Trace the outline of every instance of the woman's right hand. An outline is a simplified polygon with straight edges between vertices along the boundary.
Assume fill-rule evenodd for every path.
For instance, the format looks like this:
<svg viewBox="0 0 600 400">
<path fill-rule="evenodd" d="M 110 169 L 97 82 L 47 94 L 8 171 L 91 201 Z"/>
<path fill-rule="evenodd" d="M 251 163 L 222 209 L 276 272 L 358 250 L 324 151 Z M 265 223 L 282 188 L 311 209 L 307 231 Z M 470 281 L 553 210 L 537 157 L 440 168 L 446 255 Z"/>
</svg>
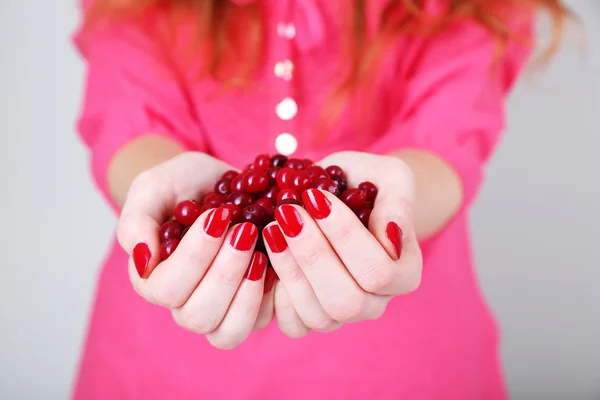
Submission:
<svg viewBox="0 0 600 400">
<path fill-rule="evenodd" d="M 213 190 L 214 184 L 230 166 L 205 154 L 192 152 L 182 154 L 139 175 L 131 185 L 119 219 L 117 232 L 119 243 L 129 255 L 129 275 L 134 288 L 140 295 L 153 304 L 169 308 L 175 321 L 183 327 L 197 333 L 206 335 L 210 343 L 217 348 L 230 349 L 242 342 L 251 332 L 267 325 L 273 318 L 273 290 L 263 296 L 267 258 L 263 253 L 253 251 L 259 234 L 257 227 L 247 222 L 230 227 L 230 212 L 225 208 L 212 209 L 203 213 L 189 229 L 172 255 L 166 260 L 161 262 L 158 229 L 172 214 L 177 203 L 184 200 L 197 199 L 202 195 Z"/>
</svg>

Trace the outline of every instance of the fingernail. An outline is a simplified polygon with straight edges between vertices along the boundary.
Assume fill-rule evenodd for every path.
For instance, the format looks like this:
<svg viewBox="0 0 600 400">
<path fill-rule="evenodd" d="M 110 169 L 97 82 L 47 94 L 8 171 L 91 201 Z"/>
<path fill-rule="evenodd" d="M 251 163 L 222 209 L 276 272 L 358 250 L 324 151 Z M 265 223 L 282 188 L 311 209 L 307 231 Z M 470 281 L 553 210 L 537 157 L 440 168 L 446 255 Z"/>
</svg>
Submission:
<svg viewBox="0 0 600 400">
<path fill-rule="evenodd" d="M 233 248 L 239 251 L 247 251 L 251 249 L 253 245 L 256 240 L 258 232 L 256 226 L 249 222 L 245 222 L 237 225 L 234 229 L 231 239 L 230 243 Z"/>
<path fill-rule="evenodd" d="M 397 259 L 399 259 L 401 255 L 402 251 L 402 231 L 396 222 L 388 222 L 386 229 L 386 235 L 394 247 Z"/>
<path fill-rule="evenodd" d="M 151 257 L 151 253 L 149 248 L 146 243 L 138 243 L 133 250 L 133 258 L 136 269 L 140 278 L 144 278 L 144 275 L 148 267 Z"/>
<path fill-rule="evenodd" d="M 245 278 L 253 281 L 257 281 L 261 279 L 263 275 L 265 269 L 267 265 L 267 259 L 266 255 L 261 252 L 256 251 L 253 255 L 248 267 Z"/>
<path fill-rule="evenodd" d="M 208 215 L 205 221 L 204 225 L 204 229 L 207 234 L 215 238 L 220 238 L 224 234 L 228 227 L 231 217 L 231 213 L 229 209 L 223 207 L 219 207 L 211 211 Z"/>
<path fill-rule="evenodd" d="M 303 202 L 306 208 L 313 218 L 318 219 L 323 219 L 329 216 L 331 212 L 331 203 L 324 194 L 320 190 L 314 189 L 309 189 L 302 193 Z"/>
<path fill-rule="evenodd" d="M 290 237 L 294 237 L 298 236 L 301 232 L 304 224 L 300 215 L 293 205 L 282 205 L 276 208 L 275 217 L 281 229 L 285 235 Z"/>
<path fill-rule="evenodd" d="M 264 294 L 269 293 L 273 288 L 277 278 L 277 275 L 273 268 L 269 267 L 267 269 L 264 286 Z"/>
<path fill-rule="evenodd" d="M 268 246 L 272 253 L 280 253 L 286 250 L 288 246 L 279 226 L 275 224 L 267 227 L 263 231 L 263 235 Z"/>
</svg>

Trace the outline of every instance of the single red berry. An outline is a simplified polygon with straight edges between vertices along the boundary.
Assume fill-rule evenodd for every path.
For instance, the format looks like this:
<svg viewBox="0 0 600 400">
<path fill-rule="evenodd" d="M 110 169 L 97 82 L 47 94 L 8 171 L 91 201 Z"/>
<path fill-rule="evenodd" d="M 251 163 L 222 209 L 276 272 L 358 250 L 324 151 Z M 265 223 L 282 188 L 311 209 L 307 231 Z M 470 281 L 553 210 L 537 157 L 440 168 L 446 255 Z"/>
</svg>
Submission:
<svg viewBox="0 0 600 400">
<path fill-rule="evenodd" d="M 262 207 L 258 205 L 254 204 L 246 207 L 242 209 L 242 221 L 250 222 L 255 225 L 260 227 L 264 226 L 270 222 L 269 216 L 266 210 Z"/>
<path fill-rule="evenodd" d="M 296 200 L 295 198 L 288 198 L 283 200 L 277 205 L 281 205 L 290 204 L 302 206 L 302 204 L 300 200 Z"/>
<path fill-rule="evenodd" d="M 254 170 L 249 172 L 244 176 L 243 185 L 244 191 L 251 193 L 255 193 L 267 190 L 269 186 L 269 180 L 264 172 L 260 170 Z"/>
<path fill-rule="evenodd" d="M 310 188 L 312 182 L 310 177 L 307 172 L 302 170 L 300 171 L 296 171 L 294 175 L 291 183 L 291 187 L 297 191 L 301 193 L 306 190 Z"/>
<path fill-rule="evenodd" d="M 356 214 L 360 221 L 362 222 L 364 226 L 368 228 L 369 220 L 372 210 L 367 208 L 362 208 Z"/>
<path fill-rule="evenodd" d="M 254 164 L 257 169 L 267 170 L 270 166 L 271 157 L 267 154 L 261 154 L 256 157 Z"/>
<path fill-rule="evenodd" d="M 240 222 L 241 220 L 241 208 L 236 205 L 232 203 L 226 203 L 221 206 L 224 208 L 226 208 L 230 211 L 231 215 L 231 219 L 230 217 L 231 224 L 236 224 Z"/>
<path fill-rule="evenodd" d="M 254 204 L 262 207 L 266 211 L 269 216 L 270 219 L 272 219 L 274 214 L 274 204 L 272 200 L 268 198 L 264 197 L 255 202 Z"/>
<path fill-rule="evenodd" d="M 344 172 L 343 171 L 339 166 L 335 165 L 328 166 L 325 170 L 329 175 L 331 178 L 338 177 L 342 177 L 344 176 Z"/>
<path fill-rule="evenodd" d="M 216 182 L 214 189 L 215 192 L 221 195 L 228 195 L 231 191 L 231 184 L 232 180 L 223 178 Z"/>
<path fill-rule="evenodd" d="M 342 177 L 331 177 L 331 178 L 337 185 L 341 193 L 345 192 L 347 190 L 348 186 L 346 179 Z"/>
<path fill-rule="evenodd" d="M 301 170 L 305 169 L 305 166 L 302 160 L 301 159 L 291 158 L 290 160 L 289 158 L 285 164 L 286 169 L 287 168 L 291 168 L 295 170 Z"/>
<path fill-rule="evenodd" d="M 234 178 L 232 179 L 230 187 L 230 192 L 240 192 L 244 190 L 244 179 L 245 173 L 241 173 Z"/>
<path fill-rule="evenodd" d="M 340 195 L 340 191 L 337 184 L 331 179 L 327 178 L 323 178 L 315 180 L 312 183 L 312 188 L 328 191 L 337 197 L 341 196 Z"/>
<path fill-rule="evenodd" d="M 279 193 L 277 197 L 277 205 L 285 204 L 284 201 L 291 199 L 300 204 L 300 200 L 301 198 L 299 194 L 296 190 L 292 189 L 284 189 L 279 192 Z"/>
<path fill-rule="evenodd" d="M 352 188 L 354 189 L 349 189 L 342 193 L 340 199 L 350 208 L 355 211 L 357 211 L 364 207 L 366 200 L 366 195 L 365 191 L 357 188 Z"/>
<path fill-rule="evenodd" d="M 283 155 L 279 154 L 277 154 L 273 156 L 270 161 L 270 166 L 273 167 L 284 167 L 286 162 L 287 162 L 287 157 Z"/>
<path fill-rule="evenodd" d="M 187 200 L 179 203 L 176 207 L 174 212 L 174 216 L 177 221 L 184 226 L 191 226 L 195 221 L 201 214 L 202 206 L 197 202 L 193 200 Z"/>
<path fill-rule="evenodd" d="M 272 186 L 265 192 L 264 197 L 269 199 L 273 202 L 276 202 L 276 199 L 278 194 L 280 190 L 277 186 Z"/>
<path fill-rule="evenodd" d="M 277 175 L 280 169 L 279 167 L 271 167 L 266 171 L 266 175 L 269 181 L 269 185 L 272 186 L 276 186 L 277 184 Z"/>
<path fill-rule="evenodd" d="M 291 188 L 291 184 L 296 171 L 290 168 L 286 167 L 281 169 L 280 169 L 278 173 L 276 178 L 277 182 L 277 186 L 281 189 L 284 189 Z"/>
<path fill-rule="evenodd" d="M 209 205 L 213 207 L 211 208 L 215 208 L 218 207 L 226 202 L 226 198 L 222 195 L 217 193 L 211 192 L 207 194 L 206 195 L 203 200 L 203 205 Z"/>
<path fill-rule="evenodd" d="M 201 214 L 202 214 L 207 211 L 218 207 L 214 205 L 209 203 L 210 204 L 204 204 L 201 209 Z"/>
<path fill-rule="evenodd" d="M 241 208 L 242 209 L 252 204 L 253 204 L 254 200 L 252 196 L 250 194 L 242 192 L 234 192 L 229 195 L 227 200 L 232 203 Z"/>
<path fill-rule="evenodd" d="M 183 233 L 184 227 L 178 222 L 174 220 L 171 220 L 162 225 L 159 231 L 159 239 L 161 242 L 165 242 L 171 239 L 181 239 Z"/>
<path fill-rule="evenodd" d="M 377 197 L 378 191 L 377 187 L 371 182 L 367 181 L 361 183 L 358 187 L 366 192 L 367 198 L 367 200 L 372 201 Z"/>
<path fill-rule="evenodd" d="M 306 168 L 306 171 L 310 177 L 313 181 L 318 179 L 325 178 L 329 178 L 329 176 L 322 167 L 314 165 L 311 166 Z"/>
<path fill-rule="evenodd" d="M 233 170 L 229 170 L 222 175 L 222 179 L 227 179 L 232 180 L 240 174 L 238 172 Z"/>
<path fill-rule="evenodd" d="M 169 258 L 171 254 L 175 251 L 181 241 L 178 239 L 170 239 L 170 240 L 161 244 L 160 251 L 160 255 L 162 260 L 165 260 Z"/>
<path fill-rule="evenodd" d="M 367 200 L 364 207 L 369 209 L 373 209 L 374 207 L 374 202 L 372 201 Z"/>
<path fill-rule="evenodd" d="M 303 169 L 305 169 L 313 165 L 315 163 L 311 160 L 306 158 L 307 159 L 302 159 L 302 162 L 305 168 Z"/>
</svg>

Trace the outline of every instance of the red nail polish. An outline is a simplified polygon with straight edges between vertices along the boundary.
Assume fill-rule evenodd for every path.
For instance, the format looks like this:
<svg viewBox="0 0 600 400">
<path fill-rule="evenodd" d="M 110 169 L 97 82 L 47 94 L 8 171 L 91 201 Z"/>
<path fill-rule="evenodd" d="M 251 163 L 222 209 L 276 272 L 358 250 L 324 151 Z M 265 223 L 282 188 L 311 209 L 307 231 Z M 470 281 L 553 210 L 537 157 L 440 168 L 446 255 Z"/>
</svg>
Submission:
<svg viewBox="0 0 600 400">
<path fill-rule="evenodd" d="M 301 232 L 304 224 L 300 215 L 293 205 L 282 205 L 276 208 L 275 217 L 281 229 L 285 235 L 290 237 L 294 237 L 298 236 Z"/>
<path fill-rule="evenodd" d="M 204 229 L 207 234 L 212 237 L 217 238 L 221 237 L 225 232 L 228 228 L 231 217 L 231 213 L 229 209 L 224 207 L 220 207 L 211 211 L 206 218 L 204 225 Z"/>
<path fill-rule="evenodd" d="M 263 230 L 263 235 L 266 242 L 270 250 L 274 253 L 280 253 L 286 250 L 288 246 L 279 226 L 277 225 L 271 225 Z"/>
<path fill-rule="evenodd" d="M 266 255 L 261 252 L 256 251 L 253 255 L 248 267 L 245 278 L 253 281 L 257 281 L 261 279 L 263 275 L 265 269 L 267 265 L 267 259 Z"/>
<path fill-rule="evenodd" d="M 256 240 L 258 232 L 256 226 L 249 222 L 245 222 L 237 225 L 234 229 L 231 239 L 230 243 L 232 247 L 239 251 L 247 251 L 251 249 L 253 245 Z"/>
<path fill-rule="evenodd" d="M 277 279 L 277 275 L 273 268 L 268 266 L 265 278 L 264 289 L 264 294 L 268 293 L 272 290 Z"/>
<path fill-rule="evenodd" d="M 331 212 L 331 203 L 324 194 L 320 191 L 316 189 L 310 189 L 302 193 L 303 202 L 308 212 L 316 219 L 323 219 L 329 216 Z"/>
<path fill-rule="evenodd" d="M 386 235 L 394 247 L 397 259 L 399 259 L 402 253 L 402 231 L 396 222 L 388 222 L 386 229 Z"/>
<path fill-rule="evenodd" d="M 144 278 L 144 275 L 148 267 L 151 257 L 151 253 L 149 248 L 146 243 L 138 243 L 134 248 L 132 253 L 135 266 L 137 271 L 140 278 Z"/>
</svg>

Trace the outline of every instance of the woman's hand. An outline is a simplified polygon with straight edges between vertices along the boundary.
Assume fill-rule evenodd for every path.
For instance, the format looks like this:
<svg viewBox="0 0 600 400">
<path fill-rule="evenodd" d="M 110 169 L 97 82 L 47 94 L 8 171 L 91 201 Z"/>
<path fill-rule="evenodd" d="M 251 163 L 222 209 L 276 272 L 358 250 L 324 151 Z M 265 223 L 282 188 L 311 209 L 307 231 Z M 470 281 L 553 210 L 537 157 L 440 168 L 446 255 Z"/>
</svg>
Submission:
<svg viewBox="0 0 600 400">
<path fill-rule="evenodd" d="M 275 313 L 280 329 L 291 338 L 305 336 L 310 330 L 331 331 L 343 324 L 368 319 L 375 319 L 381 316 L 392 296 L 409 293 L 420 285 L 422 258 L 413 223 L 414 185 L 411 170 L 400 159 L 363 153 L 344 152 L 333 155 L 319 162 L 322 166 L 339 165 L 347 174 L 349 186 L 355 187 L 364 181 L 372 181 L 379 190 L 367 230 L 352 211 L 330 192 L 313 189 L 305 192 L 302 197 L 306 209 L 293 205 L 279 206 L 275 214 L 277 222 L 266 227 L 263 233 L 272 263 L 280 279 L 275 286 Z"/>
<path fill-rule="evenodd" d="M 185 153 L 140 174 L 131 186 L 118 223 L 118 241 L 130 256 L 129 275 L 135 290 L 149 302 L 171 309 L 174 320 L 181 326 L 199 334 L 205 334 L 210 342 L 218 348 L 229 349 L 242 342 L 252 330 L 265 326 L 273 317 L 273 291 L 263 299 L 263 286 L 267 260 L 265 254 L 254 251 L 258 233 L 257 227 L 247 222 L 230 227 L 231 213 L 225 208 L 212 209 L 203 213 L 189 229 L 174 252 L 167 260 L 160 262 L 159 228 L 172 214 L 177 203 L 183 200 L 195 199 L 212 190 L 215 183 L 223 173 L 232 167 L 207 155 L 199 153 Z"/>
</svg>

